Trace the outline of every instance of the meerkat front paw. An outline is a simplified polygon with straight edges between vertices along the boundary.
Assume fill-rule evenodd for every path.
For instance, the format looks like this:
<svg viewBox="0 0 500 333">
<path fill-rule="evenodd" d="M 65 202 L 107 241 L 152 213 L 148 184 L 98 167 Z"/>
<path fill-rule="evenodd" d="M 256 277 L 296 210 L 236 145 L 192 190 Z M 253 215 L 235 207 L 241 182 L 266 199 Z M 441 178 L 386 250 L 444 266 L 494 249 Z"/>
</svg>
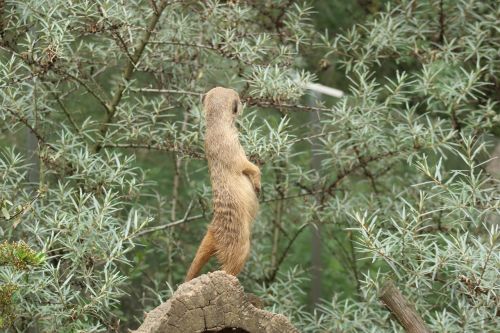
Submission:
<svg viewBox="0 0 500 333">
<path fill-rule="evenodd" d="M 254 187 L 254 189 L 258 197 L 260 197 L 261 191 L 261 184 L 259 183 L 260 184 L 256 184 Z"/>
<path fill-rule="evenodd" d="M 261 186 L 260 175 L 256 177 L 255 176 L 253 183 L 254 189 L 257 196 L 260 196 L 261 190 Z"/>
</svg>

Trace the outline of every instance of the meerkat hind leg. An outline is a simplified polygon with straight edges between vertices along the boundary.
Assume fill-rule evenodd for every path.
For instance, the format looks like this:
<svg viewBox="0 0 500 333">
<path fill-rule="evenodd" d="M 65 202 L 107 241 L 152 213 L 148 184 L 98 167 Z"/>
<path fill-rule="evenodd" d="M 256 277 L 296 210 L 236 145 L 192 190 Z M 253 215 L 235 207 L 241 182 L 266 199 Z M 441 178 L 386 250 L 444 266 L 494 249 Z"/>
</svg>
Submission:
<svg viewBox="0 0 500 333">
<path fill-rule="evenodd" d="M 242 271 L 247 260 L 250 248 L 250 243 L 248 241 L 242 244 L 238 244 L 235 246 L 228 246 L 217 250 L 217 258 L 221 264 L 222 268 L 226 273 L 231 275 L 236 276 Z"/>
<path fill-rule="evenodd" d="M 191 265 L 186 276 L 185 281 L 186 282 L 191 280 L 198 275 L 202 268 L 215 253 L 216 251 L 215 240 L 211 231 L 209 229 L 201 242 Z"/>
</svg>

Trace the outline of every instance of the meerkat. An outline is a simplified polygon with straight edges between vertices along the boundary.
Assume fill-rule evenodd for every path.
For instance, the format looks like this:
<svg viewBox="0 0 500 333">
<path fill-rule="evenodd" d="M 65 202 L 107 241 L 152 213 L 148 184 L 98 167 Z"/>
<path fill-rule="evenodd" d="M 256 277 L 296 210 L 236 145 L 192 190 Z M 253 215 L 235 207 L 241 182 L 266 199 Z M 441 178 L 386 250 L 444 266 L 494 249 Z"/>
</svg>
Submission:
<svg viewBox="0 0 500 333">
<path fill-rule="evenodd" d="M 205 143 L 205 152 L 208 163 L 213 196 L 213 218 L 202 241 L 186 276 L 185 281 L 189 281 L 198 275 L 203 266 L 214 254 L 225 272 L 235 276 L 239 274 L 243 268 L 250 251 L 250 245 L 251 225 L 258 211 L 258 196 L 261 186 L 261 176 L 260 169 L 248 160 L 238 138 L 238 131 L 236 127 L 236 119 L 242 112 L 242 105 L 237 92 L 231 89 L 218 87 L 209 91 L 203 98 L 203 105 L 206 122 Z"/>
</svg>

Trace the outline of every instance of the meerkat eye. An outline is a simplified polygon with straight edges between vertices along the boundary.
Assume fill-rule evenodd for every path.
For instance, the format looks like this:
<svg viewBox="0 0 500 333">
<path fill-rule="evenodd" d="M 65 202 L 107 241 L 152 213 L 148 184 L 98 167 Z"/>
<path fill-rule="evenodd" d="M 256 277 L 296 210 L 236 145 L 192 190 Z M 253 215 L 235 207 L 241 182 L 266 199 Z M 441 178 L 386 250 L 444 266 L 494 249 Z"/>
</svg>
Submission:
<svg viewBox="0 0 500 333">
<path fill-rule="evenodd" d="M 236 99 L 233 103 L 233 114 L 237 114 L 238 112 L 238 102 Z"/>
</svg>

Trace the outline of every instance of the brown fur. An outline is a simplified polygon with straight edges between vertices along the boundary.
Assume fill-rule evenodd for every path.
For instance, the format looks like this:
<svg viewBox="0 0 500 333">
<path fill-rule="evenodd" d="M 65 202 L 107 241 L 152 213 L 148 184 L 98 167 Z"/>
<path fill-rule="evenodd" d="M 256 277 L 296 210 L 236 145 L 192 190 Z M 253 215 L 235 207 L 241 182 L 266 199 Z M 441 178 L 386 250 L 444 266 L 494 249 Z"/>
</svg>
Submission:
<svg viewBox="0 0 500 333">
<path fill-rule="evenodd" d="M 204 264 L 209 260 L 212 255 L 216 256 L 224 271 L 235 276 L 242 270 L 250 250 L 250 244 L 251 224 L 258 210 L 258 202 L 257 195 L 260 191 L 260 169 L 248 160 L 238 138 L 238 133 L 235 122 L 242 109 L 238 94 L 234 90 L 218 87 L 209 91 L 204 97 L 204 108 L 206 120 L 205 151 L 211 179 L 213 195 L 213 218 L 204 237 L 188 272 L 185 280 L 189 281 L 198 275 Z"/>
</svg>

